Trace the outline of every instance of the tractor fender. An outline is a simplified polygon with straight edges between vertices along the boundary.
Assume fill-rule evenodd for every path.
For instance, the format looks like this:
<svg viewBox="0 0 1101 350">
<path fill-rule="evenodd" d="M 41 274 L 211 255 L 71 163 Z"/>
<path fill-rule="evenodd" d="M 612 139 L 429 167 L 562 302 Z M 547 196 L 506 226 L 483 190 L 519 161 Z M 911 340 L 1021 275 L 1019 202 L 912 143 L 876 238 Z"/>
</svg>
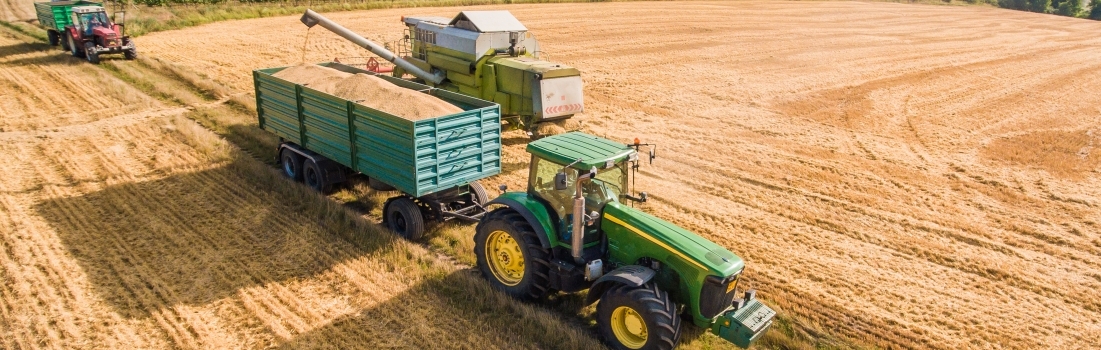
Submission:
<svg viewBox="0 0 1101 350">
<path fill-rule="evenodd" d="M 595 281 L 590 288 L 584 305 L 590 305 L 602 296 L 606 290 L 618 284 L 622 284 L 634 287 L 638 287 L 643 285 L 651 280 L 655 276 L 656 272 L 649 268 L 637 265 L 628 265 L 616 269 L 603 275 Z"/>
<path fill-rule="evenodd" d="M 542 248 L 547 249 L 551 249 L 551 245 L 548 234 L 547 229 L 543 223 L 537 219 L 531 208 L 514 199 L 508 198 L 501 196 L 487 203 L 486 206 L 495 205 L 503 205 L 517 212 L 531 225 L 540 241 Z M 541 206 L 536 210 L 545 210 Z"/>
</svg>

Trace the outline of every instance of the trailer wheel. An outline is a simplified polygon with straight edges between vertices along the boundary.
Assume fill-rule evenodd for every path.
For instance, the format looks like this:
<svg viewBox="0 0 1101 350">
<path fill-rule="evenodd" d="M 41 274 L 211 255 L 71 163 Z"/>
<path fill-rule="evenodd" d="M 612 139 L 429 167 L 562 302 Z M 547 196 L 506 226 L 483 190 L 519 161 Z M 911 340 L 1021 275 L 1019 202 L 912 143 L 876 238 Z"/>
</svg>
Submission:
<svg viewBox="0 0 1101 350">
<path fill-rule="evenodd" d="M 47 35 L 50 46 L 58 46 L 60 41 L 60 35 L 58 31 L 50 29 L 52 30 L 47 30 Z"/>
<path fill-rule="evenodd" d="M 288 149 L 282 149 L 281 154 L 280 161 L 283 173 L 286 177 L 297 182 L 302 181 L 302 169 L 303 163 L 300 155 Z"/>
<path fill-rule="evenodd" d="M 475 250 L 478 268 L 490 284 L 515 298 L 525 300 L 536 300 L 546 295 L 550 289 L 549 275 L 550 271 L 550 252 L 542 247 L 531 225 L 515 210 L 508 208 L 501 208 L 487 214 L 477 226 L 475 237 Z"/>
<path fill-rule="evenodd" d="M 98 54 L 95 50 L 95 44 L 91 42 L 86 42 L 84 45 L 85 55 L 87 59 L 90 63 L 97 64 L 100 62 Z"/>
<path fill-rule="evenodd" d="M 138 57 L 137 52 L 136 46 L 133 47 L 133 48 L 125 50 L 124 53 L 124 58 L 127 60 L 133 60 L 137 58 Z M 122 42 L 124 46 L 132 44 L 132 40 L 128 38 L 124 38 Z"/>
<path fill-rule="evenodd" d="M 414 201 L 408 197 L 394 197 L 387 201 L 384 207 L 384 222 L 388 228 L 408 240 L 414 241 L 422 238 L 424 234 L 425 228 L 424 219 L 420 209 Z"/>
<path fill-rule="evenodd" d="M 660 290 L 653 282 L 637 287 L 619 284 L 606 291 L 601 298 L 597 307 L 597 322 L 602 336 L 609 347 L 619 350 L 630 349 L 673 349 L 677 344 L 680 333 L 680 319 L 674 303 L 667 292 Z"/>
<path fill-rule="evenodd" d="M 326 194 L 330 192 L 332 188 L 332 184 L 328 181 L 318 165 L 315 161 L 307 159 L 303 161 L 302 172 L 303 180 L 305 184 L 321 193 Z"/>
<path fill-rule="evenodd" d="M 489 200 L 488 194 L 483 186 L 479 182 L 475 181 L 470 183 L 471 199 L 476 204 L 484 206 Z"/>
</svg>

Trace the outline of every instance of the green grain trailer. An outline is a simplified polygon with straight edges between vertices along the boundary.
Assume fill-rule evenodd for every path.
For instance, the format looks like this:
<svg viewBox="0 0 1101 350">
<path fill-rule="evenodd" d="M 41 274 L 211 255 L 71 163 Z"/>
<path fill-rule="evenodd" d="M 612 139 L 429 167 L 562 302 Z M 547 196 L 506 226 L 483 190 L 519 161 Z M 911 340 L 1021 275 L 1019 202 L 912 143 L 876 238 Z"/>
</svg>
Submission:
<svg viewBox="0 0 1101 350">
<path fill-rule="evenodd" d="M 38 2 L 34 3 L 36 13 L 40 26 L 46 29 L 50 44 L 54 46 L 58 45 L 61 37 L 60 34 L 66 31 L 65 27 L 72 25 L 72 8 L 83 6 L 102 6 L 102 2 L 82 1 L 52 1 L 50 2 Z"/>
<path fill-rule="evenodd" d="M 440 221 L 453 218 L 475 221 L 484 213 L 483 205 L 488 202 L 487 194 L 477 180 L 501 173 L 500 106 L 494 103 L 337 63 L 323 63 L 319 65 L 350 73 L 371 74 L 402 87 L 429 94 L 464 109 L 460 113 L 413 121 L 272 76 L 286 67 L 255 70 L 253 75 L 260 128 L 280 136 L 278 159 L 285 175 L 323 192 L 357 174 L 366 175 L 369 186 L 377 190 L 397 190 L 401 195 L 388 199 L 384 207 L 384 221 L 392 230 L 410 239 L 418 239 L 423 233 L 425 219 Z"/>
</svg>

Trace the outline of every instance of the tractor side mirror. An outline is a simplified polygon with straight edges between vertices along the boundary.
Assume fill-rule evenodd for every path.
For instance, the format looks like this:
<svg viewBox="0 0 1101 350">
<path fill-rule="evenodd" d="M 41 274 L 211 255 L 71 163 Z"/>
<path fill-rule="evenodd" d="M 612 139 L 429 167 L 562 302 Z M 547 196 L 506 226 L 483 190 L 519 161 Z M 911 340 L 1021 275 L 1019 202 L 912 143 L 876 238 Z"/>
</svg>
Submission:
<svg viewBox="0 0 1101 350">
<path fill-rule="evenodd" d="M 558 191 L 562 191 L 568 189 L 567 178 L 567 174 L 564 172 L 558 172 L 554 177 L 554 189 Z"/>
<path fill-rule="evenodd" d="M 646 192 L 641 192 L 640 195 L 641 202 L 646 202 L 648 198 L 648 193 Z"/>
<path fill-rule="evenodd" d="M 656 158 L 655 151 L 654 149 L 650 149 L 649 154 L 649 163 L 652 164 L 653 160 Z"/>
<path fill-rule="evenodd" d="M 113 22 L 117 25 L 121 25 L 119 26 L 125 25 L 125 11 L 115 12 L 114 15 Z"/>
</svg>

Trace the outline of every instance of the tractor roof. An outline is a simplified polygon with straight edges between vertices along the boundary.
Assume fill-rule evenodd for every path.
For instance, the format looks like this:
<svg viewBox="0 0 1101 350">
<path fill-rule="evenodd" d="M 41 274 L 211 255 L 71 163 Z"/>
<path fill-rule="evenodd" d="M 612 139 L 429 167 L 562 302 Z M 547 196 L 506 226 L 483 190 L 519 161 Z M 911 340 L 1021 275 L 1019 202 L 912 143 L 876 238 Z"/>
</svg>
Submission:
<svg viewBox="0 0 1101 350">
<path fill-rule="evenodd" d="M 82 14 L 86 13 L 105 12 L 104 8 L 100 6 L 78 6 L 73 8 L 70 10 L 74 13 Z"/>
<path fill-rule="evenodd" d="M 593 168 L 604 168 L 609 164 L 606 162 L 618 163 L 631 157 L 636 151 L 632 148 L 624 144 L 599 137 L 580 132 L 570 132 L 563 134 L 551 136 L 529 143 L 526 149 L 529 153 L 559 164 L 566 165 L 581 159 L 575 168 L 585 170 Z"/>
</svg>

